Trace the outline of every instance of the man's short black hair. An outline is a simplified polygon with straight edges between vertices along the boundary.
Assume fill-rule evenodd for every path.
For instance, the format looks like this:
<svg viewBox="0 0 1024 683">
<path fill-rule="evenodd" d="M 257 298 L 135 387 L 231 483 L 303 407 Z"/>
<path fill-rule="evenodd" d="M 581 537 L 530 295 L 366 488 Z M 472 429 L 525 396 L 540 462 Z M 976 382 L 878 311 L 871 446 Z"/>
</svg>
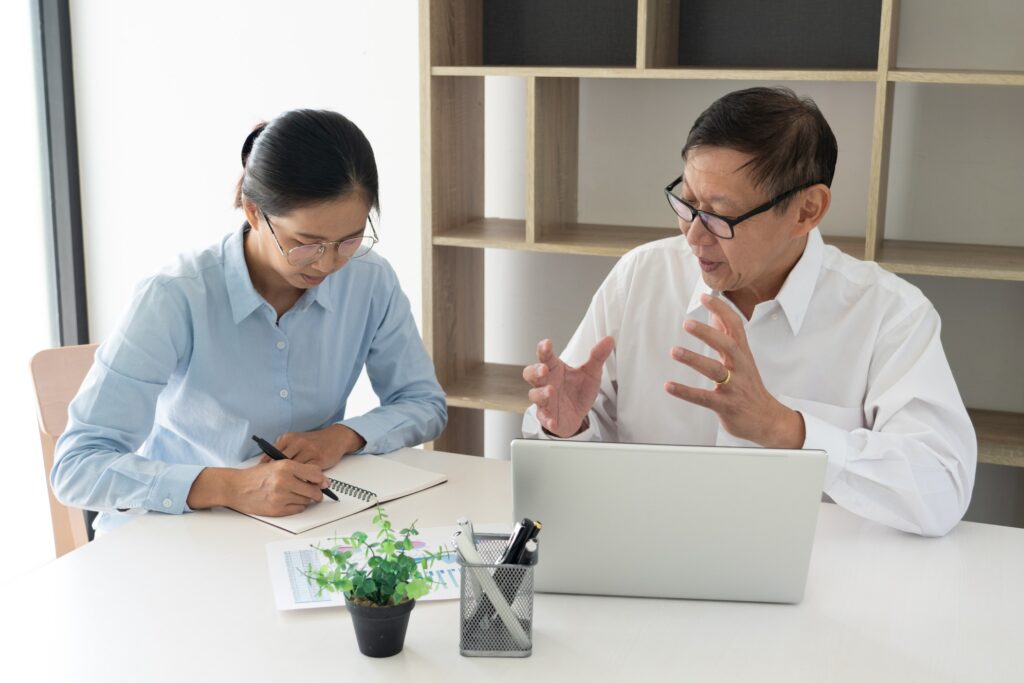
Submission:
<svg viewBox="0 0 1024 683">
<path fill-rule="evenodd" d="M 720 147 L 732 149 L 753 156 L 745 166 L 756 184 L 771 199 L 795 187 L 816 181 L 831 187 L 838 154 L 836 139 L 829 125 L 812 99 L 799 97 L 787 87 L 757 87 L 732 92 L 720 98 L 699 115 L 689 133 L 682 151 L 684 163 L 689 152 L 698 147 Z M 782 211 L 789 201 L 783 201 L 776 209 Z"/>
</svg>

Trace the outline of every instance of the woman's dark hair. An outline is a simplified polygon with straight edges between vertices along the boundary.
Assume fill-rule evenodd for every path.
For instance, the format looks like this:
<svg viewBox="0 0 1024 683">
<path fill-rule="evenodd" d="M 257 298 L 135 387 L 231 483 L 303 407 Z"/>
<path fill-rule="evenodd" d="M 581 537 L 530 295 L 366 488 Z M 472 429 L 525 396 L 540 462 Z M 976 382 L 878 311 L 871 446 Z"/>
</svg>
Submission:
<svg viewBox="0 0 1024 683">
<path fill-rule="evenodd" d="M 236 189 L 235 208 L 241 208 L 243 196 L 270 215 L 284 215 L 293 210 L 355 193 L 363 193 L 372 210 L 379 211 L 378 173 L 372 148 L 362 131 L 343 115 L 331 111 L 300 109 L 286 112 L 269 122 L 257 125 L 245 140 L 241 153 L 243 173 Z"/>
<path fill-rule="evenodd" d="M 774 88 L 757 87 L 729 93 L 717 100 L 698 117 L 690 131 L 682 151 L 684 164 L 689 150 L 706 146 L 729 148 L 753 156 L 746 166 L 756 185 L 772 198 L 801 185 L 814 182 L 831 186 L 838 154 L 836 139 L 829 125 L 812 99 L 798 97 L 792 90 L 782 87 Z M 775 207 L 780 212 L 786 208 L 787 200 Z"/>
</svg>

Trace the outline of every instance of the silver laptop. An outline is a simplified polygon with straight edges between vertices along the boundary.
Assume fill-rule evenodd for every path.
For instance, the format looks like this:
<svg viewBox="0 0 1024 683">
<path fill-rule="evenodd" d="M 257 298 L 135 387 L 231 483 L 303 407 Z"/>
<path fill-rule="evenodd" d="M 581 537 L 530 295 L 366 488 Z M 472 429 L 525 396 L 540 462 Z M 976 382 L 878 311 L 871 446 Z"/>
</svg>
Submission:
<svg viewBox="0 0 1024 683">
<path fill-rule="evenodd" d="M 533 440 L 514 440 L 511 445 L 514 518 L 528 517 L 543 522 L 534 587 L 541 592 L 790 603 L 798 603 L 803 597 L 825 473 L 826 455 L 823 451 L 649 445 Z"/>
</svg>

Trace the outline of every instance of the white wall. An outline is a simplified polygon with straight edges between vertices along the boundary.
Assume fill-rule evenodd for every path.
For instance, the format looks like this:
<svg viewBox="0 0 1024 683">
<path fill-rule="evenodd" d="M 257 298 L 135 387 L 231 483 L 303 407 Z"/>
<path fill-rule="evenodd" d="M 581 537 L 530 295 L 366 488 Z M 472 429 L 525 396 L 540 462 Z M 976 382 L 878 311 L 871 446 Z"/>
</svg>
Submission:
<svg viewBox="0 0 1024 683">
<path fill-rule="evenodd" d="M 269 0 L 180 0 L 174 3 L 142 3 L 129 0 L 92 0 L 71 3 L 91 338 L 99 342 L 109 333 L 129 301 L 133 286 L 183 251 L 205 247 L 241 225 L 242 215 L 231 206 L 240 171 L 240 145 L 254 124 L 292 108 L 328 108 L 344 113 L 363 129 L 376 151 L 381 191 L 380 251 L 394 264 L 418 321 L 421 310 L 419 135 L 418 4 L 413 0 L 383 3 L 354 0 L 308 0 L 301 3 Z M 362 412 L 377 404 L 365 377 L 350 401 L 350 410 Z"/>
</svg>

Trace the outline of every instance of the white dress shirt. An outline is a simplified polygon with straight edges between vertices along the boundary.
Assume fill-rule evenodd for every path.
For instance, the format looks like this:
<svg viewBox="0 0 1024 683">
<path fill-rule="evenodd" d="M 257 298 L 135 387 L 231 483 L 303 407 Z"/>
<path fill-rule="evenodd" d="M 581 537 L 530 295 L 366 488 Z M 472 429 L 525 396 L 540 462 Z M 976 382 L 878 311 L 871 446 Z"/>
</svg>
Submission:
<svg viewBox="0 0 1024 683">
<path fill-rule="evenodd" d="M 899 529 L 925 535 L 944 535 L 961 519 L 970 501 L 976 467 L 977 445 L 974 430 L 954 381 L 940 341 L 940 317 L 919 289 L 872 263 L 857 260 L 824 243 L 817 228 L 810 233 L 805 250 L 774 300 L 758 304 L 743 326 L 765 387 L 782 403 L 803 414 L 806 430 L 804 448 L 826 450 L 828 459 L 824 490 L 835 502 L 854 513 Z M 684 236 L 648 243 L 624 255 L 603 283 L 561 358 L 574 368 L 585 362 L 596 341 L 609 334 L 616 339 L 615 349 L 604 366 L 600 391 L 589 417 L 589 426 L 576 440 L 692 445 L 755 446 L 726 432 L 713 411 L 668 395 L 662 387 L 667 379 L 700 388 L 711 388 L 713 382 L 669 356 L 674 344 L 718 360 L 717 352 L 681 329 L 686 318 L 708 323 L 709 314 L 700 302 L 700 294 L 713 292 L 703 281 L 699 265 Z M 524 417 L 523 432 L 528 438 L 547 438 L 536 418 L 536 406 L 531 406 Z"/>
</svg>

